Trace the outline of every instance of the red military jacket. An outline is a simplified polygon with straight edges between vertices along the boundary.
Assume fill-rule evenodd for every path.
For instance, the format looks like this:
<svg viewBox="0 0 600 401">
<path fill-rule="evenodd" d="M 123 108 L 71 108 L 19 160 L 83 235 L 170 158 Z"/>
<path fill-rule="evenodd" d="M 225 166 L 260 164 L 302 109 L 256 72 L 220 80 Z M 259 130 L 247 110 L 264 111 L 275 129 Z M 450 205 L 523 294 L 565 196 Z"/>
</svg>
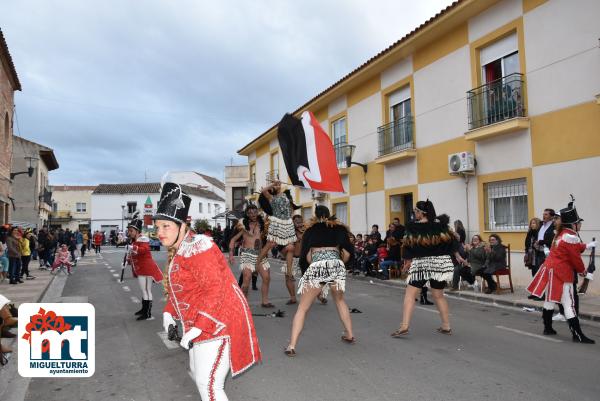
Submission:
<svg viewBox="0 0 600 401">
<path fill-rule="evenodd" d="M 555 238 L 550 250 L 550 254 L 534 277 L 527 289 L 533 295 L 540 297 L 547 291 L 547 299 L 552 302 L 560 302 L 562 295 L 564 283 L 572 283 L 574 280 L 574 273 L 583 273 L 585 270 L 585 266 L 581 257 L 581 253 L 586 249 L 586 246 L 581 240 L 575 231 L 570 229 L 563 229 Z"/>
<path fill-rule="evenodd" d="M 102 243 L 102 235 L 101 233 L 97 233 L 93 235 L 93 239 L 94 245 L 101 245 Z"/>
<path fill-rule="evenodd" d="M 161 270 L 153 259 L 150 247 L 149 238 L 145 236 L 140 236 L 132 245 L 129 254 L 128 260 L 133 270 L 134 277 L 141 276 L 151 276 L 155 282 L 161 282 L 163 279 L 163 275 Z"/>
<path fill-rule="evenodd" d="M 201 328 L 202 334 L 192 341 L 200 343 L 226 338 L 230 344 L 231 371 L 233 376 L 243 372 L 261 359 L 261 354 L 250 309 L 244 296 L 223 254 L 210 238 L 201 234 L 195 235 L 190 232 L 182 242 L 168 269 L 168 299 L 164 311 L 172 314 L 174 318 L 181 321 L 186 332 L 193 327 Z"/>
</svg>

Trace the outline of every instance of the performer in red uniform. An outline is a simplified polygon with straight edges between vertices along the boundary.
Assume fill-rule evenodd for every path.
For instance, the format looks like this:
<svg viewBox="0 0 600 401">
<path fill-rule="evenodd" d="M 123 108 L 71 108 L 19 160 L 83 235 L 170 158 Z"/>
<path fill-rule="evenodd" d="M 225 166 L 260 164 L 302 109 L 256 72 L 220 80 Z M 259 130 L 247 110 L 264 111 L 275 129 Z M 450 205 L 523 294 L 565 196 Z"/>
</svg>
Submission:
<svg viewBox="0 0 600 401">
<path fill-rule="evenodd" d="M 152 304 L 152 282 L 161 282 L 163 278 L 162 272 L 154 260 L 152 256 L 148 237 L 142 234 L 142 229 L 143 223 L 139 216 L 139 212 L 136 211 L 131 221 L 127 227 L 127 234 L 132 243 L 127 259 L 132 268 L 133 274 L 138 280 L 142 293 L 142 308 L 134 314 L 138 316 L 137 320 L 154 320 L 151 314 Z"/>
<path fill-rule="evenodd" d="M 159 239 L 169 250 L 169 262 L 166 287 L 168 298 L 163 315 L 163 324 L 165 331 L 178 320 L 182 323 L 184 335 L 181 340 L 181 346 L 189 351 L 190 369 L 203 400 L 228 400 L 223 387 L 229 370 L 235 376 L 245 371 L 262 358 L 249 306 L 223 254 L 210 238 L 202 234 L 194 235 L 185 223 L 191 200 L 178 184 L 168 182 L 163 185 L 160 201 L 154 218 Z"/>
<path fill-rule="evenodd" d="M 581 227 L 582 220 L 578 215 L 572 201 L 568 206 L 560 211 L 560 223 L 557 227 L 556 234 L 547 258 L 534 277 L 527 289 L 533 296 L 542 297 L 545 293 L 545 300 L 543 308 L 544 335 L 556 335 L 552 327 L 552 317 L 555 303 L 563 304 L 564 313 L 570 328 L 574 342 L 594 344 L 594 340 L 588 338 L 582 333 L 578 319 L 574 296 L 574 274 L 585 274 L 585 267 L 580 254 L 585 250 L 596 246 L 595 241 L 587 244 L 582 243 L 578 233 Z"/>
</svg>

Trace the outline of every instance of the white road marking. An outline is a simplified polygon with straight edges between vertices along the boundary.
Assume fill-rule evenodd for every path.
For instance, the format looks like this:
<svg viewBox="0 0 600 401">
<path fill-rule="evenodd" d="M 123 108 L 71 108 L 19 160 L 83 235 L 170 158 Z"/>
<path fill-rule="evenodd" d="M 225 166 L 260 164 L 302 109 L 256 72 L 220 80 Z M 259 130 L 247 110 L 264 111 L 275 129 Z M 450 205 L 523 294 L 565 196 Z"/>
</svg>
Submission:
<svg viewBox="0 0 600 401">
<path fill-rule="evenodd" d="M 416 308 L 422 310 L 434 313 L 439 314 L 439 311 L 433 306 L 429 308 L 428 308 L 421 306 L 416 306 Z"/>
<path fill-rule="evenodd" d="M 118 278 L 119 276 L 120 278 L 120 275 L 115 273 L 114 275 L 113 273 L 113 276 Z"/>
<path fill-rule="evenodd" d="M 157 334 L 161 339 L 165 345 L 168 349 L 175 349 L 179 348 L 179 343 L 176 341 L 170 341 L 168 338 L 167 333 L 160 331 L 162 332 L 158 332 Z"/>
<path fill-rule="evenodd" d="M 113 269 L 108 270 L 112 273 L 115 273 L 115 270 Z"/>
<path fill-rule="evenodd" d="M 140 302 L 140 301 L 137 297 L 133 296 L 130 297 L 130 298 L 133 303 L 139 304 Z"/>
<path fill-rule="evenodd" d="M 556 343 L 561 343 L 564 341 L 553 338 L 546 336 L 535 334 L 520 330 L 506 327 L 504 326 L 494 326 L 497 328 L 519 334 L 531 337 L 548 341 Z"/>
<path fill-rule="evenodd" d="M 123 290 L 127 292 L 129 292 L 132 290 L 127 286 L 122 286 Z"/>
</svg>

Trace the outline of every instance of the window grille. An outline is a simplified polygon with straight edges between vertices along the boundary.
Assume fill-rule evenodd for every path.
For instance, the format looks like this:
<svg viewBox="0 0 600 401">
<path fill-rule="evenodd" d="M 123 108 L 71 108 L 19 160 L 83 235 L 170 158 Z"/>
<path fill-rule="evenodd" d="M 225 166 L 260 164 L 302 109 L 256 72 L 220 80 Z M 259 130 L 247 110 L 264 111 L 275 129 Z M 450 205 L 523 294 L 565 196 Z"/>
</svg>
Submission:
<svg viewBox="0 0 600 401">
<path fill-rule="evenodd" d="M 488 231 L 506 231 L 527 230 L 528 226 L 528 202 L 527 183 L 525 178 L 509 180 L 488 183 L 484 184 L 485 215 L 485 229 Z"/>
</svg>

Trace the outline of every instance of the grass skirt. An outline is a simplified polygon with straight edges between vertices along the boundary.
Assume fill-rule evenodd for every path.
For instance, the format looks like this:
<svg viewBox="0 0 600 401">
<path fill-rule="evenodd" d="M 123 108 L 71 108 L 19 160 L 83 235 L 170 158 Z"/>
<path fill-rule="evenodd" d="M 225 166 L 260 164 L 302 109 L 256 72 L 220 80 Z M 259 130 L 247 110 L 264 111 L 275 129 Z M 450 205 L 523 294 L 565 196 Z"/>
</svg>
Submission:
<svg viewBox="0 0 600 401">
<path fill-rule="evenodd" d="M 284 246 L 297 241 L 295 229 L 292 219 L 287 219 L 283 220 L 270 215 L 269 221 L 267 237 L 267 241 L 272 241 L 278 244 Z"/>
</svg>

